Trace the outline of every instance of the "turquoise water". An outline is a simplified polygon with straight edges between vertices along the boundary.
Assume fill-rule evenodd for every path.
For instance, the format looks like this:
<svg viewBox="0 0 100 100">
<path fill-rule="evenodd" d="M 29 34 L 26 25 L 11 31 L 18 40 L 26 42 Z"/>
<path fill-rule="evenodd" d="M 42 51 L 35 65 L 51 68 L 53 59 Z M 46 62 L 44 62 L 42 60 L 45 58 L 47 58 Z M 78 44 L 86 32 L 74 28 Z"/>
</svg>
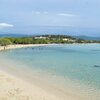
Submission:
<svg viewBox="0 0 100 100">
<path fill-rule="evenodd" d="M 50 73 L 51 76 L 59 76 L 56 78 L 60 78 L 59 77 L 65 80 L 66 80 L 66 82 L 64 81 L 61 82 L 64 83 L 67 88 L 68 82 L 66 85 L 67 80 L 68 79 L 72 81 L 76 86 L 74 87 L 79 89 L 82 91 L 83 86 L 85 87 L 86 85 L 87 91 L 83 90 L 83 92 L 86 92 L 86 95 L 88 95 L 89 93 L 88 100 L 100 100 L 99 94 L 100 88 L 100 44 L 69 44 L 67 45 L 59 45 L 49 46 L 33 47 L 17 49 L 12 50 L 0 53 L 0 56 L 8 57 L 10 59 L 14 61 L 19 62 L 26 65 L 32 72 L 32 70 L 41 71 L 46 73 Z M 92 95 L 92 99 L 91 97 Z"/>
</svg>

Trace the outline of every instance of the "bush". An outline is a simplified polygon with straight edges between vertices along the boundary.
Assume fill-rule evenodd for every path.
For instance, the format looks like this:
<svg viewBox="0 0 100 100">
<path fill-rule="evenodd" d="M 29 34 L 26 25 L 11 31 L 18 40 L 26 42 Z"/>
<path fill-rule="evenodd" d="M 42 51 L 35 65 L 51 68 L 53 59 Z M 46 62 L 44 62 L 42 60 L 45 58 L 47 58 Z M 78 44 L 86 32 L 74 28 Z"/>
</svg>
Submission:
<svg viewBox="0 0 100 100">
<path fill-rule="evenodd" d="M 9 39 L 5 38 L 1 38 L 0 41 L 0 45 L 2 46 L 6 46 L 12 44 L 12 43 Z"/>
</svg>

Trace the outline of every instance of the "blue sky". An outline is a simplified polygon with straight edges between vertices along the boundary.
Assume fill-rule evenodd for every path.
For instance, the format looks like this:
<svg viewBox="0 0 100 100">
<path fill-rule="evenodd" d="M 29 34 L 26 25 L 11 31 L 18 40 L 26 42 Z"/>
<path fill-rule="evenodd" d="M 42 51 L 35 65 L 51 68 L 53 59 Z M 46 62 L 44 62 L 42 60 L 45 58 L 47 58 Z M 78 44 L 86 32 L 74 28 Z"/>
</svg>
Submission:
<svg viewBox="0 0 100 100">
<path fill-rule="evenodd" d="M 9 32 L 13 31 L 14 34 L 14 31 L 21 33 L 22 31 L 24 34 L 25 30 L 26 32 L 30 31 L 31 34 L 34 30 L 34 26 L 56 26 L 63 27 L 61 26 L 68 27 L 65 29 L 69 29 L 68 31 L 72 30 L 77 32 L 78 31 L 86 32 L 90 31 L 94 32 L 96 31 L 99 35 L 100 29 L 99 30 L 100 26 L 100 0 L 0 0 L 0 32 Z M 44 30 L 45 32 L 45 29 Z"/>
</svg>

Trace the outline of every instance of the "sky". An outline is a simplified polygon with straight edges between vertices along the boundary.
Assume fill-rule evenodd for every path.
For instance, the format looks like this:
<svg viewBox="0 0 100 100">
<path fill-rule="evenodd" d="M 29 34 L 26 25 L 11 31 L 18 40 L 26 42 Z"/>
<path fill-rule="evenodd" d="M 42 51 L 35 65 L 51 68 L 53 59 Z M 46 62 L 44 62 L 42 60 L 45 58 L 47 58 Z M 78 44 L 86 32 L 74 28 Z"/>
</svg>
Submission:
<svg viewBox="0 0 100 100">
<path fill-rule="evenodd" d="M 23 33 L 27 32 L 32 33 L 41 29 L 42 31 L 40 32 L 44 32 L 48 30 L 48 32 L 50 31 L 65 32 L 64 30 L 66 29 L 66 32 L 78 32 L 80 33 L 80 35 L 86 34 L 95 35 L 100 35 L 100 0 L 0 0 L 0 33 L 5 32 L 11 33 L 9 32 L 16 33 Z M 51 26 L 51 31 L 50 29 Z M 84 33 L 81 33 L 82 32 Z"/>
</svg>

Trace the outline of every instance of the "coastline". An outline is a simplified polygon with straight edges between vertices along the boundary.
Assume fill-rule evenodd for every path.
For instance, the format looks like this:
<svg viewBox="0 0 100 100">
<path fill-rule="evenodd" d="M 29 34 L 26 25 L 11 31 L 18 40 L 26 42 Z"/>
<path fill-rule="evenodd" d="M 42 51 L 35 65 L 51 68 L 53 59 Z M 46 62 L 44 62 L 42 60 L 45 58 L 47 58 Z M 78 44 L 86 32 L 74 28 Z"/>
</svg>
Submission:
<svg viewBox="0 0 100 100">
<path fill-rule="evenodd" d="M 0 51 L 6 50 L 19 48 L 30 47 L 42 46 L 51 45 L 55 45 L 53 44 L 16 44 L 18 45 L 14 44 L 16 45 L 10 45 L 4 46 L 0 46 Z"/>
<path fill-rule="evenodd" d="M 30 47 L 43 46 L 56 45 L 64 45 L 64 44 L 15 44 L 13 45 L 1 46 L 0 47 L 0 51 L 9 50 L 10 49 L 14 49 L 21 48 Z M 99 44 L 97 43 L 74 43 L 70 45 L 77 44 L 81 44 L 82 45 L 87 44 L 91 45 L 92 44 Z M 65 44 L 65 46 L 66 45 L 68 44 Z"/>
<path fill-rule="evenodd" d="M 0 65 L 1 66 L 0 71 L 0 100 L 12 100 L 10 99 L 17 100 L 67 100 L 65 99 L 72 100 L 77 100 L 79 99 L 75 99 L 72 94 L 72 96 L 68 94 L 67 95 L 63 93 L 63 92 L 58 89 L 55 89 L 57 88 L 51 86 L 51 87 L 46 83 L 44 84 L 40 81 L 42 80 L 37 81 L 36 82 L 34 78 L 35 83 L 31 83 L 27 80 L 23 79 L 25 78 L 20 78 L 20 74 L 19 76 L 17 76 L 11 72 L 10 73 L 11 69 L 9 72 L 9 67 L 6 70 L 5 68 L 10 65 L 9 64 L 9 61 L 8 61 L 3 58 L 2 58 L 1 62 L 3 61 L 4 61 L 3 63 L 7 63 L 3 65 L 2 63 Z M 56 45 L 54 44 L 32 44 L 27 45 L 10 45 L 5 48 L 5 50 L 20 48 L 28 47 L 41 46 L 52 45 Z M 3 51 L 4 50 L 4 46 L 0 46 L 0 51 Z M 39 84 L 37 83 L 40 82 Z M 17 64 L 16 66 L 18 66 Z M 39 79 L 35 79 L 37 80 Z M 8 62 L 8 65 L 7 64 Z M 12 70 L 13 72 L 13 69 Z"/>
<path fill-rule="evenodd" d="M 34 77 L 32 77 L 33 78 L 33 82 L 30 82 L 28 78 L 30 78 L 30 77 L 24 76 L 24 75 L 22 72 L 21 74 L 22 70 L 23 69 L 17 69 L 16 71 L 17 66 L 20 67 L 21 67 L 20 63 L 18 63 L 12 62 L 15 63 L 11 65 L 8 57 L 7 61 L 6 59 L 1 57 L 0 60 L 1 61 L 0 66 L 0 82 L 1 86 L 0 93 L 0 100 L 12 100 L 10 99 L 17 100 L 85 100 L 83 99 L 88 100 L 85 98 L 80 96 L 80 92 L 79 91 L 79 95 L 75 95 L 69 92 L 69 90 L 72 91 L 74 90 L 68 88 L 68 90 L 67 91 L 63 91 L 58 88 L 55 86 L 46 82 L 43 79 L 44 83 L 42 82 L 41 81 L 43 80 L 40 78 L 44 76 L 41 76 L 37 77 L 37 73 L 35 76 L 35 74 L 29 75 Z M 20 45 L 12 46 L 14 45 L 8 46 L 10 47 L 5 50 L 11 49 L 27 47 L 41 46 L 52 45 L 57 45 L 55 44 L 37 44 L 35 45 Z M 23 71 L 24 73 L 29 74 L 24 71 L 28 69 L 24 69 Z M 13 70 L 13 65 L 16 68 L 14 69 Z M 22 73 L 23 75 L 22 77 L 21 75 Z M 77 92 L 77 88 L 75 91 Z M 89 100 L 92 100 L 90 98 Z M 73 85 L 75 84 L 70 84 Z"/>
<path fill-rule="evenodd" d="M 9 67 L 10 66 L 6 66 L 8 64 L 5 64 L 5 66 L 2 65 L 4 64 L 0 64 L 1 68 L 0 69 L 0 100 L 12 100 L 10 99 L 15 100 L 68 100 L 66 99 L 71 100 L 80 100 L 80 99 L 73 95 L 74 94 L 65 93 L 61 90 L 60 89 L 55 87 L 56 86 L 52 86 L 52 84 L 50 84 L 46 81 L 42 81 L 41 78 L 41 76 L 33 76 L 33 82 L 31 82 L 26 78 L 28 78 L 26 74 L 25 78 L 20 75 L 24 73 L 21 73 L 21 71 L 18 72 L 18 68 L 17 70 L 16 69 L 9 69 Z M 8 68 L 5 69 L 5 67 L 8 67 Z M 16 70 L 16 72 L 14 72 L 15 70 Z M 12 70 L 13 72 L 10 71 Z M 9 63 L 8 61 L 7 63 Z M 18 66 L 17 64 L 16 66 Z M 2 68 L 3 66 L 4 68 Z M 81 100 L 82 100 L 84 99 L 81 99 Z"/>
<path fill-rule="evenodd" d="M 32 85 L 27 82 L 20 79 L 5 72 L 1 71 L 0 72 L 0 100 L 62 100 L 60 99 L 54 95 L 49 93 L 48 92 L 43 90 L 43 89 L 40 88 L 42 87 L 38 87 L 33 84 Z"/>
</svg>

